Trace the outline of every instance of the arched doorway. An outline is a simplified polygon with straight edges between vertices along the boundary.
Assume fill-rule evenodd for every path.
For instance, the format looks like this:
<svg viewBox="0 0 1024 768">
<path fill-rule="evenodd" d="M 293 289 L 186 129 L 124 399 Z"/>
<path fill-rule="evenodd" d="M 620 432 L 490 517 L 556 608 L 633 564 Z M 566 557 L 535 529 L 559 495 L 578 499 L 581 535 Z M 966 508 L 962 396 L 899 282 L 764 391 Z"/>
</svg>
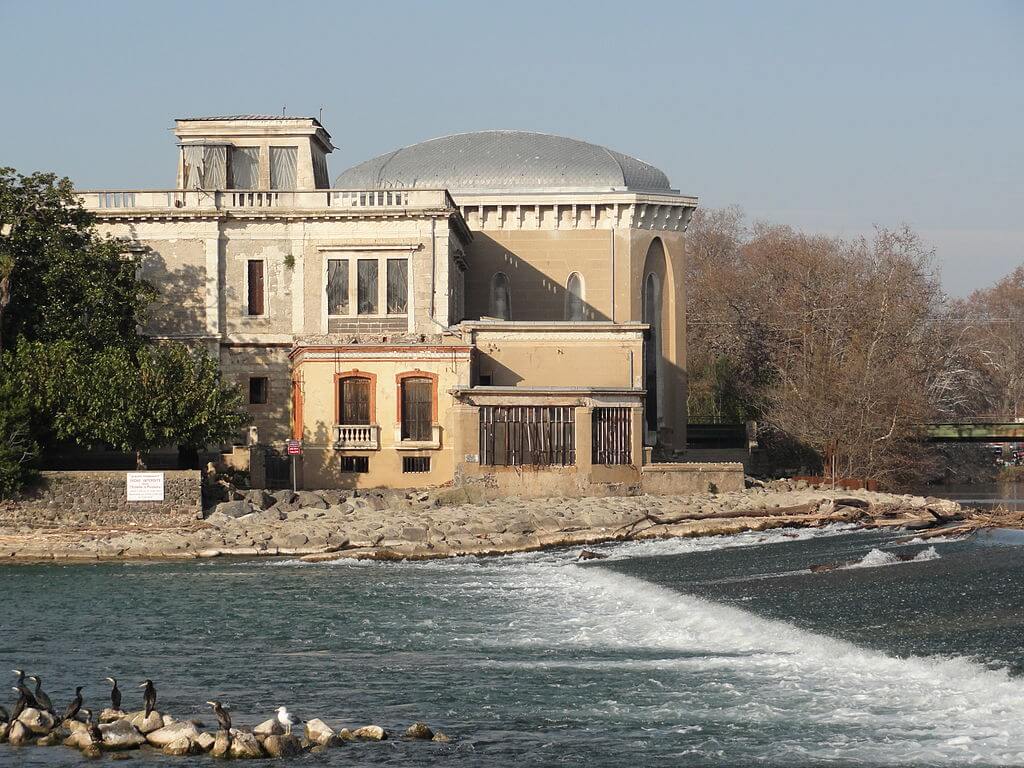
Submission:
<svg viewBox="0 0 1024 768">
<path fill-rule="evenodd" d="M 656 274 L 649 272 L 645 280 L 643 298 L 643 320 L 649 327 L 647 339 L 644 348 L 644 386 L 646 391 L 645 408 L 646 423 L 645 436 L 645 444 L 654 445 L 657 441 L 660 407 L 659 369 L 661 364 L 661 315 L 660 288 Z"/>
</svg>

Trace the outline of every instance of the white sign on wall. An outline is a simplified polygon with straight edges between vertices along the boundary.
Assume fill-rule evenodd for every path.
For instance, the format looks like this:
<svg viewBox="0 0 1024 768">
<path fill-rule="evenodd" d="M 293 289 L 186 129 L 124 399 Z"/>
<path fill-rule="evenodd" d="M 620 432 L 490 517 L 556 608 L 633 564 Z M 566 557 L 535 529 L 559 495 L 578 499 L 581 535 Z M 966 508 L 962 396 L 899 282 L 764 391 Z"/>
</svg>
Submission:
<svg viewBox="0 0 1024 768">
<path fill-rule="evenodd" d="M 164 472 L 133 472 L 126 474 L 126 487 L 127 501 L 164 501 Z"/>
</svg>

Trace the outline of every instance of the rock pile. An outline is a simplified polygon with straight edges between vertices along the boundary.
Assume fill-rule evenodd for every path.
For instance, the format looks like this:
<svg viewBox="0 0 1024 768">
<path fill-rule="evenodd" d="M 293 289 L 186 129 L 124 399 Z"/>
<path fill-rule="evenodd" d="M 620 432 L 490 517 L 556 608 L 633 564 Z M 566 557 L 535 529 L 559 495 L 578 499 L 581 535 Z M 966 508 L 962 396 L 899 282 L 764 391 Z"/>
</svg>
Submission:
<svg viewBox="0 0 1024 768">
<path fill-rule="evenodd" d="M 0 722 L 0 744 L 5 742 L 15 747 L 64 745 L 81 751 L 84 756 L 98 758 L 104 753 L 140 749 L 152 749 L 171 756 L 209 754 L 214 757 L 237 759 L 282 758 L 296 757 L 308 752 L 315 753 L 341 746 L 350 741 L 382 741 L 388 738 L 388 732 L 382 726 L 372 725 L 336 731 L 320 718 L 308 721 L 301 734 L 287 733 L 276 718 L 269 719 L 251 729 L 237 728 L 207 732 L 195 721 L 178 721 L 170 715 L 154 711 L 147 718 L 144 712 L 117 712 L 105 710 L 100 726 L 92 726 L 77 719 L 58 722 L 50 713 L 28 707 L 12 723 Z M 448 742 L 448 737 L 423 723 L 414 723 L 403 733 L 406 739 Z"/>
</svg>

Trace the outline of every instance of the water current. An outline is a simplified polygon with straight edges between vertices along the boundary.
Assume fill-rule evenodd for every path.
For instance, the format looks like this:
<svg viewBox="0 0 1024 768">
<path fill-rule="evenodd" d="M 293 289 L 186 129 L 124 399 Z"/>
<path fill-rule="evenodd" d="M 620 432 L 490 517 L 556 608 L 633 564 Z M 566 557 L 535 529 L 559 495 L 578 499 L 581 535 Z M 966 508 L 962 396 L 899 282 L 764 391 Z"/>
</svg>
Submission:
<svg viewBox="0 0 1024 768">
<path fill-rule="evenodd" d="M 421 719 L 451 735 L 451 744 L 389 742 L 348 746 L 298 759 L 303 765 L 600 766 L 769 765 L 1024 765 L 1024 548 L 937 541 L 902 543 L 897 535 L 832 529 L 603 546 L 608 559 L 577 564 L 572 551 L 435 562 L 305 564 L 294 561 L 225 561 L 0 567 L 0 671 L 20 666 L 39 673 L 58 707 L 69 701 L 75 685 L 84 685 L 87 704 L 103 706 L 108 674 L 120 678 L 128 706 L 139 706 L 138 682 L 153 677 L 164 711 L 214 722 L 202 702 L 216 696 L 231 705 L 237 723 L 255 725 L 283 703 L 298 714 L 352 727 L 375 722 L 395 731 Z M 58 766 L 79 764 L 73 750 L 0 746 L 0 766 Z M 134 758 L 152 764 L 210 764 L 209 757 L 169 758 L 153 753 Z"/>
</svg>

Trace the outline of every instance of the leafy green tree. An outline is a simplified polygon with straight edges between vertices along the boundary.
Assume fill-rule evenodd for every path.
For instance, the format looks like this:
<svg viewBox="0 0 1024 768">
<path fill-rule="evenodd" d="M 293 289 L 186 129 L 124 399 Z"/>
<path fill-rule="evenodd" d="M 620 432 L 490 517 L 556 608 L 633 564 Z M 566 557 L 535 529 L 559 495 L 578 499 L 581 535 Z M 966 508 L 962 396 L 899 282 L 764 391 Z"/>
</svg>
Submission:
<svg viewBox="0 0 1024 768">
<path fill-rule="evenodd" d="M 10 497 L 35 475 L 32 464 L 38 452 L 38 446 L 32 436 L 30 398 L 8 365 L 0 363 L 0 498 Z"/>
</svg>

